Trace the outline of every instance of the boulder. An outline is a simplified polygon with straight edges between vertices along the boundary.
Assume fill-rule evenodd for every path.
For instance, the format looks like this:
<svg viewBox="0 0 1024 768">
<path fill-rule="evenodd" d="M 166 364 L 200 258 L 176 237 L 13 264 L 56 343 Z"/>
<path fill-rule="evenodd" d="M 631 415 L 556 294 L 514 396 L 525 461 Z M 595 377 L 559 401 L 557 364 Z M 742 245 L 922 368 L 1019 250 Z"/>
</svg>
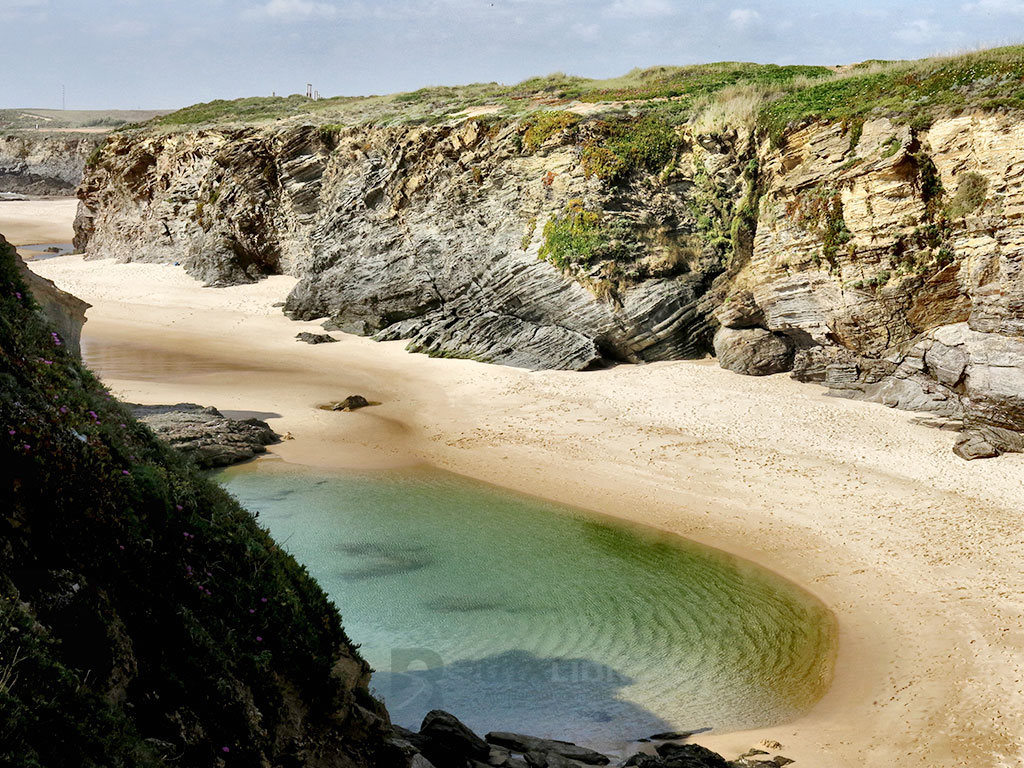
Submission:
<svg viewBox="0 0 1024 768">
<path fill-rule="evenodd" d="M 174 405 L 130 405 L 133 415 L 173 448 L 191 458 L 201 469 L 225 466 L 250 459 L 266 450 L 266 445 L 276 442 L 277 436 L 266 422 L 256 419 L 235 420 L 226 417 L 213 407 L 205 407 L 192 403 L 181 403 Z"/>
<path fill-rule="evenodd" d="M 500 746 L 515 752 L 527 754 L 532 753 L 555 755 L 593 765 L 606 765 L 609 761 L 608 757 L 593 750 L 563 741 L 539 738 L 526 735 L 508 732 L 490 732 L 485 737 L 488 743 Z"/>
<path fill-rule="evenodd" d="M 463 765 L 473 759 L 485 763 L 489 760 L 491 749 L 488 744 L 453 715 L 440 710 L 433 710 L 426 715 L 420 727 L 419 735 L 424 740 L 419 743 L 422 754 L 435 765 L 444 768 L 451 765 Z"/>
<path fill-rule="evenodd" d="M 728 762 L 720 755 L 702 746 L 695 744 L 662 743 L 657 746 L 656 751 L 663 760 L 664 768 L 730 768 Z"/>
<path fill-rule="evenodd" d="M 763 328 L 750 328 L 738 329 L 722 327 L 715 335 L 713 345 L 721 367 L 741 374 L 760 376 L 790 371 L 793 367 L 794 349 L 791 342 L 784 335 L 773 333 Z"/>
<path fill-rule="evenodd" d="M 343 400 L 334 404 L 331 409 L 335 411 L 350 411 L 369 406 L 370 402 L 364 397 L 360 395 L 350 395 Z"/>
</svg>

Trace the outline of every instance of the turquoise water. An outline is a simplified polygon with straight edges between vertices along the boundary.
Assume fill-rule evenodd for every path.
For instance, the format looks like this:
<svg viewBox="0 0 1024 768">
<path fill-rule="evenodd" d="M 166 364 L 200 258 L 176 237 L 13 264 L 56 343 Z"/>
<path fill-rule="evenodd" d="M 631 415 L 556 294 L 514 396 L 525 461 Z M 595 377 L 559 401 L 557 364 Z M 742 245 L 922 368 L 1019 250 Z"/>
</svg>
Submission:
<svg viewBox="0 0 1024 768">
<path fill-rule="evenodd" d="M 216 476 L 320 582 L 340 609 L 348 633 L 375 670 L 371 687 L 384 698 L 395 723 L 415 728 L 430 708 L 450 710 L 477 731 L 512 730 L 605 745 L 672 728 L 734 730 L 783 722 L 807 710 L 824 692 L 830 679 L 834 640 L 833 620 L 824 606 L 788 582 L 746 562 L 674 536 L 502 490 L 433 469 L 323 475 L 272 459 L 227 469 Z"/>
</svg>

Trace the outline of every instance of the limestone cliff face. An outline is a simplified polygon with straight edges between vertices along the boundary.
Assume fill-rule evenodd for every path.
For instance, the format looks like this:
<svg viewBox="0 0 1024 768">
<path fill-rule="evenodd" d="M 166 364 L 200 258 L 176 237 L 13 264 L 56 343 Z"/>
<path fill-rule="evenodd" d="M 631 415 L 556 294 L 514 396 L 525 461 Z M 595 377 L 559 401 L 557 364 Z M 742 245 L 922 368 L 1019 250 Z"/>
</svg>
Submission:
<svg viewBox="0 0 1024 768">
<path fill-rule="evenodd" d="M 859 136 L 840 125 L 814 125 L 789 135 L 782 150 L 763 149 L 767 183 L 761 202 L 752 259 L 730 280 L 731 301 L 720 307 L 719 353 L 727 356 L 736 330 L 749 327 L 786 340 L 794 353 L 794 376 L 823 382 L 839 394 L 876 400 L 892 406 L 933 412 L 962 421 L 970 429 L 958 449 L 971 456 L 1021 448 L 1020 438 L 1005 431 L 1024 429 L 1024 129 L 1014 116 L 968 115 L 940 121 L 919 135 L 883 120 L 867 122 Z"/>
<path fill-rule="evenodd" d="M 329 327 L 391 339 L 410 339 L 412 349 L 528 367 L 584 368 L 607 358 L 632 361 L 701 356 L 709 350 L 714 321 L 701 300 L 726 262 L 719 252 L 696 239 L 697 219 L 693 203 L 693 156 L 707 157 L 701 189 L 715 187 L 714 197 L 741 197 L 745 186 L 736 168 L 737 154 L 723 144 L 692 145 L 679 172 L 664 181 L 646 175 L 627 187 L 611 187 L 582 172 L 577 145 L 556 133 L 535 153 L 523 152 L 520 126 L 489 127 L 473 120 L 457 127 L 363 128 L 331 132 L 311 127 L 276 130 L 203 131 L 186 134 L 112 137 L 82 186 L 77 244 L 93 256 L 181 261 L 189 272 L 209 284 L 251 279 L 281 270 L 301 277 L 285 310 L 299 319 L 328 318 Z M 538 256 L 547 220 L 563 214 L 573 202 L 632 232 L 644 243 L 642 255 L 613 276 L 616 295 L 596 296 L 613 282 L 599 267 L 570 276 Z"/>
<path fill-rule="evenodd" d="M 636 169 L 615 182 L 603 180 L 586 162 L 594 142 L 586 123 L 531 142 L 524 123 L 467 121 L 457 125 L 333 128 L 301 126 L 112 135 L 81 187 L 76 243 L 94 256 L 182 262 L 189 272 L 209 284 L 258 279 L 263 273 L 288 272 L 300 278 L 285 311 L 301 319 L 325 318 L 327 327 L 409 342 L 413 350 L 529 367 L 582 369 L 604 361 L 648 361 L 702 356 L 713 349 L 727 368 L 758 375 L 792 370 L 797 378 L 822 382 L 840 394 L 939 413 L 973 429 L 960 446 L 966 456 L 1015 449 L 1024 419 L 1024 279 L 1021 275 L 1024 199 L 1024 131 L 1013 116 L 990 114 L 943 119 L 920 133 L 882 119 L 851 125 L 817 123 L 789 133 L 779 148 L 741 134 L 695 135 L 689 127 L 677 128 L 675 153 L 660 171 Z M 566 261 L 551 257 L 552 224 L 596 221 L 609 246 L 600 257 Z"/>
<path fill-rule="evenodd" d="M 0 136 L 0 191 L 36 195 L 72 195 L 82 178 L 84 169 L 89 157 L 104 140 L 106 136 L 90 134 L 49 134 L 13 133 Z"/>
</svg>

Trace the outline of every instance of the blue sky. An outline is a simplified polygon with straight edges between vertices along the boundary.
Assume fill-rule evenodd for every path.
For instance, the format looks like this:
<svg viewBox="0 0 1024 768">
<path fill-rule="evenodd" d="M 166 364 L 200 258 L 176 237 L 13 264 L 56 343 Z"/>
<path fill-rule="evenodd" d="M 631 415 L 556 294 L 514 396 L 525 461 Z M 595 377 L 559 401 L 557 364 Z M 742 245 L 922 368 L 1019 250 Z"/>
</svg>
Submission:
<svg viewBox="0 0 1024 768">
<path fill-rule="evenodd" d="M 732 60 L 783 63 L 838 64 L 873 58 L 913 58 L 1024 40 L 1024 0 L 921 1 L 827 0 L 811 3 L 788 0 L 331 0 L 0 0 L 0 107 L 60 107 L 61 84 L 67 87 L 67 108 L 169 108 L 219 98 L 303 92 L 309 81 L 324 95 L 353 95 L 410 90 L 427 85 L 490 81 L 509 83 L 556 71 L 592 77 L 616 76 L 638 66 Z"/>
</svg>

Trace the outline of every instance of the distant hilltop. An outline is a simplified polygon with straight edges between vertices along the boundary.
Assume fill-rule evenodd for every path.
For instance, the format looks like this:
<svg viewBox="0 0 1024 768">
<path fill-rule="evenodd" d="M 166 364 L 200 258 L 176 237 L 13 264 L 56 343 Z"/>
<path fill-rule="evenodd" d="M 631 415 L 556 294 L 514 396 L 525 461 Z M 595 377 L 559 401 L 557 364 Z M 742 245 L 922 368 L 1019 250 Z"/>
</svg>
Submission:
<svg viewBox="0 0 1024 768">
<path fill-rule="evenodd" d="M 59 110 L 51 109 L 16 108 L 0 110 L 0 130 L 27 131 L 105 133 L 113 129 L 147 121 L 167 114 L 172 110 Z"/>
</svg>

